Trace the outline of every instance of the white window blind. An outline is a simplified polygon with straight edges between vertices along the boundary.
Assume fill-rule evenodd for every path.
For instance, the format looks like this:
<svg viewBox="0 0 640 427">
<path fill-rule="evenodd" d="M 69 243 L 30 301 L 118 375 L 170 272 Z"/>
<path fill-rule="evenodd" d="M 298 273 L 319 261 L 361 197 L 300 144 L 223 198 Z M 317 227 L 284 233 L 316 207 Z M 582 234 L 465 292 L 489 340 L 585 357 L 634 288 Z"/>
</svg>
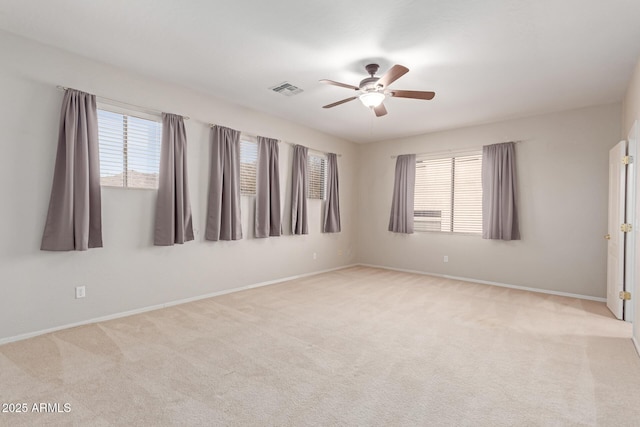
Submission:
<svg viewBox="0 0 640 427">
<path fill-rule="evenodd" d="M 101 185 L 129 188 L 157 189 L 158 185 L 160 154 L 162 130 L 161 118 L 153 116 L 145 118 L 98 107 L 98 125 Z"/>
<path fill-rule="evenodd" d="M 463 233 L 482 233 L 482 196 L 481 175 L 482 155 L 480 151 L 457 156 L 452 156 L 444 158 L 437 158 L 417 157 L 416 162 L 416 183 L 414 201 L 414 227 L 416 231 L 437 231 Z"/>
<path fill-rule="evenodd" d="M 312 153 L 308 153 L 307 160 L 307 175 L 308 197 L 307 198 L 325 200 L 326 175 L 326 156 Z"/>
<path fill-rule="evenodd" d="M 256 184 L 257 162 L 258 151 L 257 142 L 249 140 L 249 139 L 241 135 L 240 146 L 240 186 L 241 194 L 248 195 L 256 195 Z"/>
</svg>

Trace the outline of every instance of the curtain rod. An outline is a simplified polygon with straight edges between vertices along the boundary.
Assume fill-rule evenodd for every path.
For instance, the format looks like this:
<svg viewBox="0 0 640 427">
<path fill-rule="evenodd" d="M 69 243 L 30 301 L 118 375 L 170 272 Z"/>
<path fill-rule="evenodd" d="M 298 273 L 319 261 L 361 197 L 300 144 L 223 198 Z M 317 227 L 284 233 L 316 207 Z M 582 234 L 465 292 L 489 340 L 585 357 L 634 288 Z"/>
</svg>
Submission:
<svg viewBox="0 0 640 427">
<path fill-rule="evenodd" d="M 136 109 L 140 109 L 147 110 L 142 112 L 159 114 L 166 113 L 160 110 L 146 107 L 128 103 L 113 99 L 101 96 L 96 95 L 97 100 L 107 103 L 111 102 L 125 106 L 132 107 Z M 73 88 L 63 87 L 65 86 L 58 85 L 57 88 L 61 90 L 73 89 Z M 184 120 L 189 120 L 191 117 L 180 115 Z"/>
<path fill-rule="evenodd" d="M 324 151 L 315 149 L 310 147 L 306 147 L 308 148 L 312 151 L 313 151 L 324 154 L 329 154 L 329 152 Z M 257 138 L 257 136 L 246 132 L 240 131 L 243 135 L 254 138 Z M 292 146 L 299 145 L 297 144 L 296 144 L 281 140 L 278 140 L 279 143 L 283 143 Z M 209 123 L 209 127 L 212 128 L 216 126 L 217 125 Z M 342 157 L 342 155 L 336 153 L 337 158 L 338 157 Z"/>
<path fill-rule="evenodd" d="M 471 151 L 476 150 L 481 150 L 482 148 L 483 147 L 479 147 L 475 146 L 477 147 L 471 147 L 453 150 L 446 150 L 431 152 L 416 153 L 416 156 L 433 155 L 447 154 L 451 154 Z M 519 144 L 523 142 L 524 141 L 511 141 L 515 144 Z M 392 155 L 389 157 L 393 159 L 398 157 L 398 155 Z"/>
</svg>

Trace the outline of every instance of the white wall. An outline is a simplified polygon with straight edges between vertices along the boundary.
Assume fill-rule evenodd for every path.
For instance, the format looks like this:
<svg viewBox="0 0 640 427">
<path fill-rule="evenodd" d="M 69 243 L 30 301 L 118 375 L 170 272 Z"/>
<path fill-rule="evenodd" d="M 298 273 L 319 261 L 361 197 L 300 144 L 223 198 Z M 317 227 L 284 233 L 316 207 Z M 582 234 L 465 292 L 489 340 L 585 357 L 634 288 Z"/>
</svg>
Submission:
<svg viewBox="0 0 640 427">
<path fill-rule="evenodd" d="M 636 65 L 635 69 L 629 84 L 623 104 L 623 122 L 621 132 L 621 138 L 626 139 L 630 132 L 635 121 L 640 121 L 640 59 Z M 635 300 L 634 313 L 635 313 L 634 326 L 634 336 L 640 353 L 640 298 L 637 297 L 640 295 L 640 274 L 636 273 L 635 295 L 632 295 L 632 301 Z M 640 252 L 636 252 L 636 269 L 640 268 Z M 636 212 L 636 215 L 640 215 L 640 212 Z M 636 197 L 640 197 L 640 193 Z"/>
<path fill-rule="evenodd" d="M 0 339 L 125 311 L 285 277 L 347 265 L 355 261 L 356 221 L 357 145 L 283 120 L 233 105 L 182 87 L 157 81 L 4 33 L 0 33 L 0 94 L 0 116 L 2 120 L 2 155 L 0 159 L 0 297 Z M 74 253 L 41 252 L 39 247 L 48 205 L 57 140 L 59 114 L 63 93 L 55 85 L 68 86 L 121 101 L 190 116 L 187 126 L 190 186 L 196 241 L 173 247 L 152 247 L 152 233 L 156 192 L 143 190 L 102 189 L 104 248 Z M 340 154 L 339 165 L 343 233 L 328 235 L 320 233 L 321 203 L 310 200 L 310 234 L 306 236 L 287 236 L 265 239 L 252 239 L 249 225 L 252 220 L 253 197 L 242 197 L 244 240 L 235 242 L 208 242 L 203 239 L 209 166 L 209 122 Z M 281 181 L 286 184 L 291 170 L 290 145 L 281 144 Z M 87 298 L 74 300 L 74 286 L 87 285 Z M 292 102 L 288 99 L 274 96 L 274 102 Z M 312 259 L 312 252 L 318 252 L 317 260 Z"/>
<path fill-rule="evenodd" d="M 360 168 L 360 189 L 359 207 L 359 260 L 364 263 L 475 279 L 595 297 L 606 297 L 606 245 L 603 237 L 607 230 L 608 150 L 617 142 L 620 134 L 621 106 L 616 104 L 569 111 L 382 142 L 361 147 L 360 153 L 364 167 Z M 457 235 L 442 233 L 393 234 L 387 231 L 394 175 L 395 162 L 391 155 L 436 152 L 480 146 L 513 140 L 522 141 L 516 148 L 518 176 L 520 219 L 522 240 L 509 242 L 485 240 L 476 235 Z M 443 255 L 449 255 L 449 263 L 443 263 Z"/>
<path fill-rule="evenodd" d="M 621 138 L 626 139 L 627 136 L 632 127 L 635 120 L 640 120 L 640 59 L 636 65 L 631 79 L 628 86 L 625 98 L 623 102 L 622 127 Z"/>
</svg>

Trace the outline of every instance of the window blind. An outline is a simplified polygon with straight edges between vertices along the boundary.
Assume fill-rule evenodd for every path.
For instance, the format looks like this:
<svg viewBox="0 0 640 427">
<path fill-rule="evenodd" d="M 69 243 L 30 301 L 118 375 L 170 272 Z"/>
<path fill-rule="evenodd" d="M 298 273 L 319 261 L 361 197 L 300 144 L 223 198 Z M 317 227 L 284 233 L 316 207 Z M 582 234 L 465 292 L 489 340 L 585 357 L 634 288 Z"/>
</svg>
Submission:
<svg viewBox="0 0 640 427">
<path fill-rule="evenodd" d="M 324 200 L 325 199 L 326 177 L 326 156 L 310 153 L 307 155 L 307 174 L 308 198 Z"/>
<path fill-rule="evenodd" d="M 482 156 L 480 152 L 478 155 L 458 157 L 454 158 L 454 170 L 453 174 L 454 180 L 453 206 L 454 210 L 453 221 L 453 231 L 465 233 L 482 233 L 482 191 L 481 176 Z"/>
<path fill-rule="evenodd" d="M 416 231 L 437 231 L 467 233 L 482 233 L 482 202 L 481 169 L 482 156 L 480 151 L 460 156 L 433 159 L 422 157 L 416 158 L 416 183 L 414 199 L 414 227 Z"/>
<path fill-rule="evenodd" d="M 240 186 L 241 194 L 248 195 L 256 195 L 256 183 L 257 163 L 258 149 L 257 142 L 251 141 L 245 138 L 241 137 L 240 144 Z"/>
<path fill-rule="evenodd" d="M 102 109 L 98 109 L 98 124 L 101 185 L 129 188 L 157 189 L 158 185 L 160 154 L 162 131 L 162 125 L 159 117 L 154 120 Z"/>
</svg>

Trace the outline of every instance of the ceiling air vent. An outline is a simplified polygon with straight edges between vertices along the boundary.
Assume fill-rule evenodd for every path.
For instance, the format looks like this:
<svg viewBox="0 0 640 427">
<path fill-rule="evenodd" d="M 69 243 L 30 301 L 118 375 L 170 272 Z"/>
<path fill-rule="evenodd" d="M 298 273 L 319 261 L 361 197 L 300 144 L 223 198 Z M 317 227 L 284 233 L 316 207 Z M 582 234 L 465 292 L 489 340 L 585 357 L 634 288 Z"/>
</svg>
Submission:
<svg viewBox="0 0 640 427">
<path fill-rule="evenodd" d="M 284 82 L 269 88 L 270 89 L 277 93 L 279 93 L 285 96 L 293 96 L 303 92 L 303 89 L 295 86 L 287 82 Z"/>
</svg>

